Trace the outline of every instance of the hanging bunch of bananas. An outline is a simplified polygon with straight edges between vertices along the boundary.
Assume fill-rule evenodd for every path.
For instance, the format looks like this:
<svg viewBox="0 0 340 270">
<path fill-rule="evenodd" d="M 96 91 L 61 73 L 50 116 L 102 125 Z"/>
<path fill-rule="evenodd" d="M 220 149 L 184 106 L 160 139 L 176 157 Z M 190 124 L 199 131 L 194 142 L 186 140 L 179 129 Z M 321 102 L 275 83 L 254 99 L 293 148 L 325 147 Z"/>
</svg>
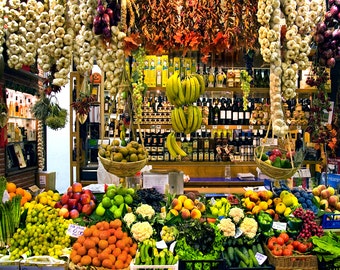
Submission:
<svg viewBox="0 0 340 270">
<path fill-rule="evenodd" d="M 191 104 L 197 100 L 205 91 L 205 83 L 203 77 L 199 74 L 193 74 L 186 76 L 182 81 L 180 78 L 178 72 L 176 72 L 169 77 L 167 82 L 166 89 L 166 95 L 171 104 L 177 107 L 181 107 L 182 106 Z"/>
<path fill-rule="evenodd" d="M 177 132 L 184 132 L 185 134 L 189 134 L 195 131 L 201 126 L 202 120 L 202 112 L 200 108 L 196 106 L 192 105 L 190 105 L 184 108 L 182 107 L 175 107 L 171 112 L 171 121 L 173 130 Z"/>
<path fill-rule="evenodd" d="M 178 145 L 178 144 L 176 140 L 175 134 L 174 132 L 170 132 L 166 139 L 166 145 L 171 156 L 175 158 L 179 156 L 184 157 L 188 154 Z"/>
</svg>

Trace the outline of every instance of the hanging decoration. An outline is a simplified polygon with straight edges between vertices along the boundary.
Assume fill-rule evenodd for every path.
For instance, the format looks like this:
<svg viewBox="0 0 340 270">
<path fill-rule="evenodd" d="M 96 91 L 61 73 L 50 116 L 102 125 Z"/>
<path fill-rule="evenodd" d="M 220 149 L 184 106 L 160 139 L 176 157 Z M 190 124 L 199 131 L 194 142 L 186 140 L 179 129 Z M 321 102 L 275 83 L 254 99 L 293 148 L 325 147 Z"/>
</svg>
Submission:
<svg viewBox="0 0 340 270">
<path fill-rule="evenodd" d="M 2 46 L 5 42 L 5 27 L 4 29 L 5 23 L 4 19 L 5 11 L 5 1 L 0 1 L 0 55 L 2 55 L 3 51 L 3 46 Z"/>
</svg>

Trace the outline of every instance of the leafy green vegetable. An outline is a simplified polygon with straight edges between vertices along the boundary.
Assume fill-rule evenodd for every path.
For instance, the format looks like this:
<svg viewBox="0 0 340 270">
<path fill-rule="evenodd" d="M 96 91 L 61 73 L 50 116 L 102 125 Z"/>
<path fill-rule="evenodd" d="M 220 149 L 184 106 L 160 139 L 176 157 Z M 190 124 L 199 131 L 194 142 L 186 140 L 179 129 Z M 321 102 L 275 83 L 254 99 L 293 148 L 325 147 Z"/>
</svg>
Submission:
<svg viewBox="0 0 340 270">
<path fill-rule="evenodd" d="M 317 256 L 319 260 L 320 261 L 325 260 L 323 261 L 328 262 L 334 260 L 339 260 L 340 263 L 340 236 L 336 234 L 337 233 L 331 231 L 327 231 L 322 237 L 315 236 L 311 237 L 311 239 L 314 245 L 313 250 L 313 251 Z"/>
</svg>

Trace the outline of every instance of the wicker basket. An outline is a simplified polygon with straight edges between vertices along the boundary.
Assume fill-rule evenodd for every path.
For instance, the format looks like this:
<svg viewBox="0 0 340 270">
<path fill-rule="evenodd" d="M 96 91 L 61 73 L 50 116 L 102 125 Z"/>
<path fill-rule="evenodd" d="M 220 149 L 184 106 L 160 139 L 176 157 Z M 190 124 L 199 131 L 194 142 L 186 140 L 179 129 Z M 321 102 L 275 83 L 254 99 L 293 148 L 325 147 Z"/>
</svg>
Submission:
<svg viewBox="0 0 340 270">
<path fill-rule="evenodd" d="M 99 158 L 103 166 L 108 172 L 117 176 L 121 178 L 128 177 L 132 177 L 146 165 L 148 160 L 146 157 L 146 159 L 134 162 L 116 162 L 102 157 L 102 156 L 98 155 Z"/>
<path fill-rule="evenodd" d="M 265 252 L 268 258 L 270 264 L 271 264 L 275 266 L 275 270 L 318 270 L 318 260 L 316 255 L 304 255 L 282 256 L 277 256 L 273 255 L 266 245 L 264 245 Z"/>
<path fill-rule="evenodd" d="M 260 169 L 262 173 L 275 180 L 286 180 L 286 179 L 291 177 L 297 172 L 301 165 L 302 161 L 300 162 L 296 162 L 292 163 L 292 168 L 281 168 L 275 167 L 261 160 L 261 153 L 265 153 L 273 149 L 274 148 L 279 149 L 283 155 L 286 155 L 287 151 L 283 149 L 273 146 L 258 146 L 255 150 L 254 154 L 255 156 L 255 161 L 257 165 Z"/>
</svg>

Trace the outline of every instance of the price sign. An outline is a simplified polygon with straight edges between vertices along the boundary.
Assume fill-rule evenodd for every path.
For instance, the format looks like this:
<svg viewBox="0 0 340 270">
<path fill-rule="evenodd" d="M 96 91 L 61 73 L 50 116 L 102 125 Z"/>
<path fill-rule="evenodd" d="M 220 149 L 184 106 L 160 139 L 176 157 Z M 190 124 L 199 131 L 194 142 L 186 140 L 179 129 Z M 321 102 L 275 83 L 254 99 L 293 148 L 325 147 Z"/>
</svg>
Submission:
<svg viewBox="0 0 340 270">
<path fill-rule="evenodd" d="M 253 128 L 253 125 L 249 125 L 249 129 L 252 130 L 253 130 L 254 126 Z"/>
<path fill-rule="evenodd" d="M 156 242 L 156 247 L 159 249 L 163 249 L 167 248 L 167 245 L 165 241 L 163 240 Z"/>
<path fill-rule="evenodd" d="M 225 129 L 229 129 L 229 125 L 225 125 L 224 127 Z"/>
<path fill-rule="evenodd" d="M 68 226 L 67 233 L 72 237 L 73 237 L 77 238 L 82 235 L 83 235 L 83 233 L 85 229 L 85 227 L 84 226 L 80 226 L 75 224 L 71 224 Z"/>
<path fill-rule="evenodd" d="M 241 125 L 237 125 L 237 129 L 242 129 L 242 126 Z"/>
<path fill-rule="evenodd" d="M 217 125 L 213 125 L 213 127 L 212 125 L 213 129 L 217 129 Z"/>
<path fill-rule="evenodd" d="M 267 257 L 267 256 L 261 253 L 257 252 L 255 255 L 256 260 L 258 261 L 259 265 L 261 265 L 266 261 Z"/>
<path fill-rule="evenodd" d="M 284 231 L 285 231 L 287 227 L 287 223 L 283 222 L 273 222 L 272 228 L 277 230 Z"/>
<path fill-rule="evenodd" d="M 264 124 L 263 126 L 262 124 L 260 127 L 261 130 L 264 130 L 265 128 Z"/>
<path fill-rule="evenodd" d="M 239 238 L 243 233 L 243 231 L 241 229 L 237 228 L 235 234 L 234 238 Z"/>
</svg>

